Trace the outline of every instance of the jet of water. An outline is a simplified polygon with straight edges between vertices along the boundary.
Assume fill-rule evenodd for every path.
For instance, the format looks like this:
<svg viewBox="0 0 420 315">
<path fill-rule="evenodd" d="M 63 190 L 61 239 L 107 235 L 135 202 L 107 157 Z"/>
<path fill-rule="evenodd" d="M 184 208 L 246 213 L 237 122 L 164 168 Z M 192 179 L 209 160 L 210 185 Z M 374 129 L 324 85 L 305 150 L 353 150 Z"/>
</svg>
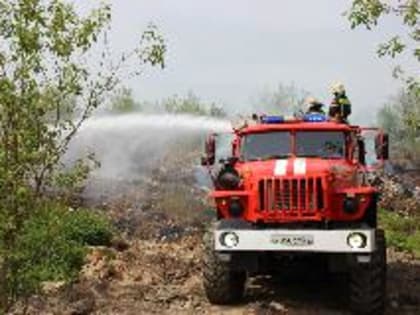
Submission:
<svg viewBox="0 0 420 315">
<path fill-rule="evenodd" d="M 70 164 L 78 158 L 85 156 L 89 153 L 93 153 L 102 166 L 91 174 L 90 182 L 94 184 L 87 187 L 91 194 L 96 194 L 104 193 L 104 189 L 97 186 L 98 184 L 108 186 L 107 190 L 116 190 L 122 182 L 141 181 L 149 178 L 152 170 L 160 166 L 162 158 L 179 143 L 180 149 L 179 154 L 189 153 L 183 151 L 192 147 L 201 150 L 201 145 L 206 134 L 213 132 L 228 132 L 232 130 L 229 120 L 187 115 L 155 115 L 136 113 L 135 114 L 111 115 L 95 117 L 87 120 L 71 143 L 67 154 L 64 159 L 65 163 Z"/>
<path fill-rule="evenodd" d="M 231 123 L 227 120 L 201 116 L 185 115 L 172 115 L 170 114 L 156 115 L 136 113 L 137 114 L 131 114 L 96 117 L 86 121 L 81 130 L 81 133 L 88 132 L 96 132 L 103 131 L 108 132 L 112 130 L 112 132 L 130 132 L 134 130 L 165 130 L 172 129 L 173 132 L 182 131 L 204 131 L 227 132 L 231 130 Z"/>
</svg>

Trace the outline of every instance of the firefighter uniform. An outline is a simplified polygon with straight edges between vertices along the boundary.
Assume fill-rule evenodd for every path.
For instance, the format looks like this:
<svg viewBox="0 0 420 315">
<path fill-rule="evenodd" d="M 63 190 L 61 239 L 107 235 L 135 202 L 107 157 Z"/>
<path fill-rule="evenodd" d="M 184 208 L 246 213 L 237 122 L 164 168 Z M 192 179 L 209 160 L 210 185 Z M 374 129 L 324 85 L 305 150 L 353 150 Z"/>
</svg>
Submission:
<svg viewBox="0 0 420 315">
<path fill-rule="evenodd" d="M 348 123 L 348 117 L 351 113 L 351 104 L 346 94 L 345 88 L 343 84 L 339 82 L 336 82 L 331 85 L 331 91 L 334 96 L 329 109 L 329 115 L 330 119 L 340 122 Z"/>
</svg>

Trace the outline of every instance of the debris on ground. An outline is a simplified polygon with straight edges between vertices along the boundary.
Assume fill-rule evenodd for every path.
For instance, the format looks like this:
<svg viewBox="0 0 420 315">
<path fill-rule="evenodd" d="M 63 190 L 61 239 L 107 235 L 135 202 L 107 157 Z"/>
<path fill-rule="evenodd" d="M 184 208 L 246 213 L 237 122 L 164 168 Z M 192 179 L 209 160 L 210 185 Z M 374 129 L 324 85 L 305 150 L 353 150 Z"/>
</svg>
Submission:
<svg viewBox="0 0 420 315">
<path fill-rule="evenodd" d="M 279 280 L 263 277 L 253 279 L 243 304 L 231 307 L 212 306 L 206 301 L 201 282 L 202 237 L 205 226 L 211 219 L 205 210 L 210 206 L 206 204 L 205 192 L 194 184 L 195 160 L 191 158 L 180 161 L 168 160 L 156 170 L 146 182 L 125 184 L 129 188 L 117 195 L 108 195 L 105 203 L 99 204 L 114 222 L 123 237 L 113 240 L 111 247 L 92 247 L 86 258 L 86 263 L 81 272 L 78 281 L 69 284 L 57 283 L 45 283 L 44 295 L 32 297 L 28 302 L 26 314 L 100 315 L 175 314 L 223 314 L 230 315 L 253 314 L 298 314 L 346 314 L 347 307 L 339 293 L 343 290 L 334 288 L 343 284 L 322 280 L 299 279 L 294 282 L 287 281 L 280 276 Z M 388 314 L 420 314 L 420 262 L 409 255 L 388 249 L 388 293 Z M 381 202 L 389 205 L 402 194 L 404 188 L 387 179 L 382 179 L 380 184 L 385 193 Z M 409 213 L 409 203 L 403 211 Z M 18 307 L 13 314 L 21 314 Z"/>
</svg>

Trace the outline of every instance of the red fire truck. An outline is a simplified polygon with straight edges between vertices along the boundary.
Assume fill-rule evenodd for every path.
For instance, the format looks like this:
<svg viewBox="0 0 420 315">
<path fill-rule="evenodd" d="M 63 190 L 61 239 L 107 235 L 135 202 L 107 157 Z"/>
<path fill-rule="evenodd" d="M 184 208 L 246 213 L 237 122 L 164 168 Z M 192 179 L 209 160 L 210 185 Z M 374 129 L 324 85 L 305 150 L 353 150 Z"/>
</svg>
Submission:
<svg viewBox="0 0 420 315">
<path fill-rule="evenodd" d="M 386 278 L 386 249 L 384 232 L 377 228 L 377 208 L 378 190 L 370 185 L 367 179 L 368 172 L 365 133 L 375 133 L 373 144 L 378 166 L 388 159 L 388 136 L 380 130 L 329 121 L 325 116 L 316 113 L 306 115 L 301 118 L 285 119 L 280 116 L 266 116 L 234 130 L 230 156 L 215 163 L 217 135 L 212 133 L 207 139 L 202 164 L 208 167 L 215 186 L 210 195 L 214 203 L 217 220 L 205 237 L 206 252 L 203 262 L 204 287 L 209 301 L 215 304 L 236 304 L 244 295 L 246 279 L 250 275 L 282 271 L 282 261 L 323 257 L 330 272 L 339 272 L 347 275 L 349 287 L 348 294 L 350 309 L 356 314 L 380 314 L 384 313 Z"/>
</svg>

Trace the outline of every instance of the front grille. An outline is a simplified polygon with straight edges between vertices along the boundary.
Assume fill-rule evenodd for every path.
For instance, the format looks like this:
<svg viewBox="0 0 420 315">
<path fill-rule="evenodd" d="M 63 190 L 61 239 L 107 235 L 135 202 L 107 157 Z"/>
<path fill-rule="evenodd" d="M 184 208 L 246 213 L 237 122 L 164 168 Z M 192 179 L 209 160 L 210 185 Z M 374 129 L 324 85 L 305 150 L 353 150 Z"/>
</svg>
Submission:
<svg viewBox="0 0 420 315">
<path fill-rule="evenodd" d="M 312 216 L 324 209 L 324 205 L 323 182 L 321 177 L 307 177 L 303 178 L 294 178 L 284 179 L 274 178 L 264 179 L 259 181 L 259 207 L 261 211 L 275 212 L 280 213 L 284 216 Z"/>
</svg>

